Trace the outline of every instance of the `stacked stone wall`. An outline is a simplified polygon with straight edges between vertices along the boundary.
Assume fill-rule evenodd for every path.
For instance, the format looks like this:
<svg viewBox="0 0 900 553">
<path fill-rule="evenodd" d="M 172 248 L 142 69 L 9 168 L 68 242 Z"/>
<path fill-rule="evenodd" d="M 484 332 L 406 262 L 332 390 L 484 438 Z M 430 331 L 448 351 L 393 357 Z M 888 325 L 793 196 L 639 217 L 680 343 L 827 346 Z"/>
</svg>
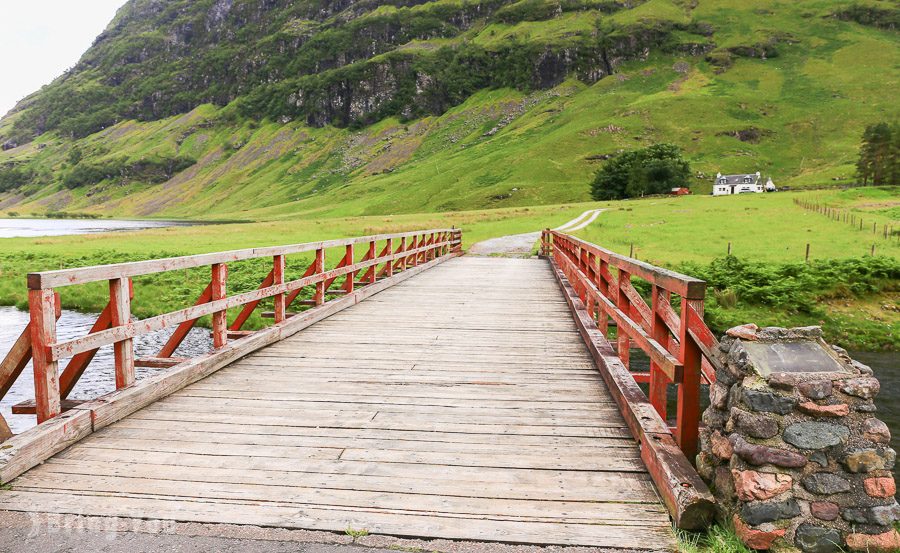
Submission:
<svg viewBox="0 0 900 553">
<path fill-rule="evenodd" d="M 889 447 L 890 433 L 886 425 L 875 417 L 874 397 L 879 393 L 879 383 L 868 367 L 852 360 L 843 349 L 832 347 L 837 364 L 845 369 L 832 372 L 765 372 L 756 367 L 745 345 L 757 341 L 769 344 L 809 341 L 825 346 L 818 327 L 794 329 L 764 328 L 748 325 L 731 329 L 720 344 L 723 365 L 710 389 L 710 406 L 704 413 L 697 469 L 710 484 L 720 504 L 720 516 L 732 524 L 740 537 L 751 549 L 800 550 L 809 553 L 833 553 L 845 548 L 854 551 L 900 551 L 900 537 L 892 524 L 900 518 L 900 507 L 894 497 L 896 490 L 892 473 L 897 453 Z"/>
</svg>

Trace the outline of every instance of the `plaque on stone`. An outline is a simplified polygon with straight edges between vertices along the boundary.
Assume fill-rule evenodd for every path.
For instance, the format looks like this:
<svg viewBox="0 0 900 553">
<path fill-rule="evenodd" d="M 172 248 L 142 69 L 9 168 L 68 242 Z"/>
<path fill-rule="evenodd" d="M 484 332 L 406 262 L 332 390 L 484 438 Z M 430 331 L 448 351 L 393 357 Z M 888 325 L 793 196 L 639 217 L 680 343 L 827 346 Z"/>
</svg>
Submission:
<svg viewBox="0 0 900 553">
<path fill-rule="evenodd" d="M 768 343 L 761 341 L 748 341 L 743 343 L 752 364 L 759 375 L 765 377 L 773 373 L 850 373 L 849 369 L 839 359 L 834 352 L 817 340 L 802 340 L 798 341 Z"/>
</svg>

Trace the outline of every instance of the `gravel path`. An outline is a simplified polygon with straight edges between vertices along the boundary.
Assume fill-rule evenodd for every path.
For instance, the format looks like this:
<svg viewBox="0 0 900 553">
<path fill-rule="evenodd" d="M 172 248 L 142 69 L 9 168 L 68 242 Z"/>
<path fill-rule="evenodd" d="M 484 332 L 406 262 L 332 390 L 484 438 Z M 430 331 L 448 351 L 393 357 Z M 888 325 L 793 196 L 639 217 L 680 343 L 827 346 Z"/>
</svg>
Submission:
<svg viewBox="0 0 900 553">
<path fill-rule="evenodd" d="M 535 243 L 541 237 L 541 231 L 510 235 L 489 239 L 472 245 L 469 250 L 469 254 L 483 256 L 499 255 L 509 257 L 530 257 Z M 555 229 L 561 231 L 571 232 L 583 229 L 595 221 L 604 209 L 596 209 L 586 211 L 574 219 Z"/>
</svg>

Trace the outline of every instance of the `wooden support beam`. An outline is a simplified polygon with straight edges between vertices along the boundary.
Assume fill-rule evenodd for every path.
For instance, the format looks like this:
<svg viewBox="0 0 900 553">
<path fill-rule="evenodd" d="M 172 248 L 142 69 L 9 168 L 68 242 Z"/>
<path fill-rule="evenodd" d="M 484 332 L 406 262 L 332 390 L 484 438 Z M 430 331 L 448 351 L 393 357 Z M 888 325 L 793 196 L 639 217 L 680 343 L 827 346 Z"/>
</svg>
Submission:
<svg viewBox="0 0 900 553">
<path fill-rule="evenodd" d="M 188 360 L 187 358 L 173 357 L 168 357 L 164 358 L 158 357 L 146 357 L 142 358 L 135 359 L 135 367 L 160 368 L 169 368 L 179 364 Z"/>
<path fill-rule="evenodd" d="M 262 300 L 257 300 L 244 305 L 238 315 L 229 327 L 230 330 L 240 330 L 249 318 L 260 302 Z M 274 281 L 274 268 L 272 269 L 257 289 L 262 289 L 273 285 Z M 284 255 L 277 255 L 272 258 L 280 257 L 284 259 Z M 278 264 L 276 260 L 274 264 Z"/>
<path fill-rule="evenodd" d="M 119 278 L 109 280 L 110 300 L 110 327 L 116 327 L 123 326 L 131 322 L 130 279 Z M 115 375 L 116 389 L 126 388 L 135 382 L 135 363 L 134 343 L 132 337 L 117 341 L 113 344 L 115 361 Z"/>
<path fill-rule="evenodd" d="M 13 414 L 20 415 L 32 415 L 36 414 L 36 402 L 33 400 L 27 400 L 11 406 L 11 411 Z M 79 406 L 89 401 L 90 400 L 73 400 L 65 399 L 61 401 L 61 409 L 64 412 Z"/>
<path fill-rule="evenodd" d="M 228 330 L 228 340 L 234 340 L 241 339 L 252 335 L 257 331 L 241 330 L 236 331 Z M 273 312 L 273 319 L 275 316 L 275 312 Z"/>
<path fill-rule="evenodd" d="M 60 375 L 60 388 L 61 398 L 64 399 L 71 393 L 81 376 L 99 350 L 99 348 L 75 354 Z M 110 328 L 112 324 L 111 304 L 108 303 L 98 317 L 90 329 L 89 334 Z M 133 290 L 131 294 L 133 297 Z"/>
<path fill-rule="evenodd" d="M 158 354 L 157 357 L 171 357 L 186 337 L 195 324 L 198 319 L 194 318 L 179 324 L 174 331 Z M 210 283 L 204 290 L 194 304 L 195 307 L 210 302 L 212 295 L 212 286 Z"/>
<path fill-rule="evenodd" d="M 227 295 L 227 265 L 223 264 L 212 264 L 211 285 L 211 301 L 223 300 Z M 212 313 L 212 322 L 213 342 L 215 348 L 223 348 L 227 343 L 227 310 L 223 309 Z"/>
<path fill-rule="evenodd" d="M 34 375 L 37 422 L 41 423 L 60 414 L 61 410 L 59 382 L 58 377 L 58 362 L 51 358 L 49 349 L 50 345 L 56 343 L 56 312 L 58 308 L 59 299 L 52 289 L 29 290 L 30 329 L 32 348 L 32 356 Z"/>
<path fill-rule="evenodd" d="M 302 291 L 304 287 L 300 287 L 288 293 L 286 299 L 285 305 L 286 309 L 292 304 Z M 309 277 L 315 273 L 317 263 L 314 260 L 307 268 L 301 277 L 301 279 Z"/>
</svg>

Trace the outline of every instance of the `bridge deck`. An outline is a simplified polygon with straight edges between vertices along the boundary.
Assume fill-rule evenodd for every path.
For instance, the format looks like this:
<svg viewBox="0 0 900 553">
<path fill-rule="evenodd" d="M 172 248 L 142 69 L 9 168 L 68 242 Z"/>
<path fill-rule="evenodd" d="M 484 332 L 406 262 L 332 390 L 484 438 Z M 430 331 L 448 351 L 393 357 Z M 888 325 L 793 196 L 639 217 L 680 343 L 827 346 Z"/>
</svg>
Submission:
<svg viewBox="0 0 900 553">
<path fill-rule="evenodd" d="M 390 535 L 656 549 L 673 545 L 670 522 L 639 456 L 639 451 L 588 355 L 546 262 L 466 257 L 451 260 L 246 358 L 90 436 L 17 479 L 11 491 L 0 493 L 0 509 L 345 531 L 349 528 Z"/>
</svg>

